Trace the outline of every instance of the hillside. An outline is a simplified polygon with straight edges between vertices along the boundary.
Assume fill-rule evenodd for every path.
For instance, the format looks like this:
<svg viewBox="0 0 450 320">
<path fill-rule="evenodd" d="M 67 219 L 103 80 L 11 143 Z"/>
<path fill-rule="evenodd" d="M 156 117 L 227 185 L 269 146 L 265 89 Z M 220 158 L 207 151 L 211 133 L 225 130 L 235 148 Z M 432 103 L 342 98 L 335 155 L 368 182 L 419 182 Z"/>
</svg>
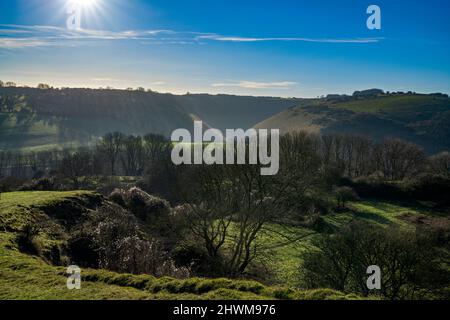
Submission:
<svg viewBox="0 0 450 320">
<path fill-rule="evenodd" d="M 65 244 L 72 225 L 81 219 L 88 219 L 92 210 L 106 201 L 95 193 L 80 191 L 72 192 L 19 192 L 2 194 L 0 200 L 0 299 L 91 299 L 95 300 L 104 299 L 227 299 L 296 299 L 358 299 L 356 295 L 348 295 L 328 289 L 314 290 L 299 290 L 280 287 L 269 287 L 254 281 L 242 280 L 192 278 L 181 280 L 167 277 L 161 278 L 145 275 L 120 274 L 100 269 L 82 269 L 82 289 L 73 291 L 67 290 L 65 268 L 71 261 L 62 261 Z M 29 223 L 43 225 L 34 241 L 39 244 L 39 252 L 25 252 L 18 239 L 21 231 Z"/>
<path fill-rule="evenodd" d="M 358 299 L 358 296 L 327 289 L 303 290 L 298 289 L 299 269 L 305 253 L 316 250 L 313 239 L 318 239 L 327 234 L 329 228 L 334 230 L 355 220 L 367 221 L 381 226 L 398 225 L 404 228 L 412 228 L 416 223 L 425 224 L 430 223 L 443 225 L 449 222 L 446 218 L 435 215 L 429 208 L 414 204 L 409 205 L 368 200 L 352 202 L 347 210 L 329 215 L 324 217 L 324 225 L 328 226 L 322 232 L 295 226 L 288 227 L 274 224 L 267 226 L 267 230 L 278 230 L 286 235 L 286 231 L 291 232 L 291 237 L 300 239 L 287 245 L 279 246 L 286 242 L 286 238 L 263 233 L 259 241 L 277 248 L 269 260 L 276 276 L 275 286 L 268 286 L 252 280 L 209 279 L 199 278 L 178 279 L 167 277 L 158 278 L 150 275 L 136 275 L 116 273 L 102 269 L 82 268 L 82 289 L 71 291 L 66 288 L 66 266 L 74 262 L 67 255 L 67 242 L 75 225 L 86 219 L 90 220 L 97 207 L 109 205 L 105 198 L 93 192 L 83 191 L 57 192 L 34 192 L 2 193 L 0 201 L 0 299 L 62 299 L 66 300 L 81 299 L 168 299 L 172 300 L 185 299 L 227 300 L 288 299 L 300 300 L 347 299 Z M 32 241 L 39 251 L 33 252 L 25 249 L 22 240 L 23 231 L 29 224 L 40 226 L 38 235 Z M 298 237 L 309 233 L 311 237 Z"/>
<path fill-rule="evenodd" d="M 365 135 L 377 141 L 390 137 L 400 138 L 414 142 L 424 147 L 428 152 L 436 152 L 449 149 L 450 127 L 450 98 L 443 96 L 433 95 L 407 94 L 383 95 L 364 97 L 349 97 L 339 99 L 327 98 L 314 100 L 284 111 L 258 124 L 255 128 L 278 128 L 284 133 L 299 130 L 304 130 L 315 133 L 332 133 Z"/>
<path fill-rule="evenodd" d="M 53 89 L 42 90 L 30 88 L 0 88 L 0 149 L 36 149 L 66 146 L 88 145 L 94 143 L 97 138 L 109 132 L 118 131 L 128 134 L 138 134 L 157 133 L 168 136 L 177 128 L 192 128 L 193 119 L 204 121 L 205 125 L 223 130 L 227 128 L 271 128 L 280 129 L 282 133 L 299 130 L 304 130 L 316 133 L 334 133 L 364 135 L 378 141 L 391 137 L 401 138 L 419 144 L 431 153 L 449 149 L 450 133 L 450 99 L 444 95 L 430 95 L 410 93 L 385 94 L 377 91 L 373 95 L 370 90 L 350 96 L 330 95 L 325 98 L 311 99 L 284 99 L 280 98 L 198 94 L 176 95 L 148 92 L 116 90 L 66 89 L 57 90 Z"/>
<path fill-rule="evenodd" d="M 0 149 L 39 148 L 66 145 L 86 145 L 108 132 L 118 131 L 123 133 L 144 135 L 148 133 L 156 133 L 168 136 L 177 128 L 192 128 L 193 119 L 202 120 L 209 126 L 221 129 L 230 128 L 249 128 L 261 121 L 287 108 L 297 104 L 298 100 L 275 98 L 244 97 L 220 95 L 187 95 L 179 96 L 149 92 L 113 90 L 67 89 L 56 90 L 52 89 L 44 90 L 29 88 L 0 88 Z"/>
</svg>

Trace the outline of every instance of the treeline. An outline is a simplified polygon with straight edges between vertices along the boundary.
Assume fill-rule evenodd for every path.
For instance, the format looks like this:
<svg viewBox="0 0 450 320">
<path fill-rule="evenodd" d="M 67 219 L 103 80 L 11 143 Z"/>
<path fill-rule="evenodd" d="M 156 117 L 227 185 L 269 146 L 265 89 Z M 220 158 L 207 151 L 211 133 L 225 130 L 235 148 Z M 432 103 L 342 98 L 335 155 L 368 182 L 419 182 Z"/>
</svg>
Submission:
<svg viewBox="0 0 450 320">
<path fill-rule="evenodd" d="M 313 135 L 301 132 L 284 135 L 280 141 L 280 168 L 283 172 L 287 155 L 296 155 L 293 174 L 307 170 L 315 174 L 314 183 L 324 192 L 331 193 L 337 190 L 350 198 L 353 192 L 362 197 L 397 200 L 416 200 L 433 201 L 437 207 L 446 207 L 450 205 L 447 195 L 450 190 L 450 155 L 447 151 L 430 157 L 417 145 L 398 139 L 390 139 L 377 143 L 365 137 L 344 135 Z M 19 190 L 72 190 L 80 189 L 95 190 L 107 195 L 115 188 L 137 186 L 149 193 L 157 195 L 174 203 L 183 203 L 180 186 L 183 175 L 191 170 L 193 166 L 175 166 L 171 160 L 172 142 L 162 135 L 150 134 L 143 136 L 126 135 L 116 132 L 105 135 L 93 148 L 82 147 L 71 149 L 22 153 L 10 151 L 0 151 L 0 192 Z M 123 180 L 132 180 L 132 184 L 123 184 Z M 340 187 L 349 187 L 353 190 L 341 190 Z M 209 166 L 200 166 L 201 171 Z"/>
<path fill-rule="evenodd" d="M 10 176 L 27 179 L 36 179 L 51 175 L 59 174 L 68 178 L 99 175 L 120 176 L 142 176 L 147 174 L 157 162 L 170 161 L 171 142 L 162 135 L 150 134 L 143 136 L 126 135 L 118 132 L 105 135 L 94 148 L 83 147 L 72 149 L 29 152 L 0 151 L 0 177 Z M 375 175 L 389 181 L 399 181 L 426 173 L 439 174 L 446 177 L 450 177 L 450 154 L 446 152 L 428 157 L 421 147 L 400 139 L 387 139 L 379 144 L 368 138 L 360 136 L 338 135 L 311 135 L 304 133 L 297 133 L 283 136 L 281 145 L 287 147 L 288 142 L 294 135 L 302 138 L 305 147 L 316 156 L 325 170 L 336 175 L 351 178 L 366 177 Z"/>
<path fill-rule="evenodd" d="M 57 175 L 74 179 L 85 176 L 106 175 L 113 176 L 117 175 L 140 176 L 146 173 L 155 162 L 170 154 L 171 143 L 163 135 L 151 134 L 144 136 L 128 136 L 121 133 L 112 133 L 104 136 L 94 148 L 82 147 L 61 150 L 57 149 L 45 151 L 31 152 L 0 151 L 0 177 L 14 177 L 24 179 L 37 179 L 48 176 Z"/>
</svg>

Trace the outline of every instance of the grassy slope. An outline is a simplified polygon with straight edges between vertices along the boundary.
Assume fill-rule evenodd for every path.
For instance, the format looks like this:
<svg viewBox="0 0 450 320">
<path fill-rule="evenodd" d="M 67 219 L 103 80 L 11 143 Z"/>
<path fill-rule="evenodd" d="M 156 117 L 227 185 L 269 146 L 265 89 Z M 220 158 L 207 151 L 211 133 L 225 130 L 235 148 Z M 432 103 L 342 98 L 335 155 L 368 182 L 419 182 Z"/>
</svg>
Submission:
<svg viewBox="0 0 450 320">
<path fill-rule="evenodd" d="M 369 99 L 351 101 L 335 104 L 336 107 L 349 110 L 356 112 L 376 113 L 380 112 L 391 113 L 415 111 L 425 108 L 441 109 L 442 108 L 448 110 L 450 102 L 449 98 L 441 98 L 425 95 L 396 95 L 392 96 L 385 96 Z"/>
<path fill-rule="evenodd" d="M 283 227 L 279 225 L 270 225 L 265 233 L 259 239 L 261 245 L 267 246 L 275 248 L 268 257 L 268 262 L 271 268 L 275 269 L 275 283 L 283 285 L 289 284 L 296 285 L 299 280 L 299 267 L 302 262 L 302 253 L 310 250 L 314 250 L 313 240 L 321 236 L 320 232 L 311 234 L 311 230 L 300 227 Z M 392 224 L 407 228 L 413 226 L 400 217 L 407 213 L 414 215 L 430 215 L 430 211 L 425 207 L 418 205 L 394 203 L 375 200 L 365 200 L 357 202 L 353 202 L 348 205 L 348 210 L 338 213 L 329 215 L 324 217 L 325 222 L 332 228 L 339 228 L 349 223 L 354 220 L 362 220 L 386 226 Z M 307 236 L 284 246 L 279 245 L 287 242 L 286 235 L 291 239 Z"/>
<path fill-rule="evenodd" d="M 367 135 L 378 141 L 387 136 L 392 136 L 410 140 L 434 151 L 448 145 L 444 138 L 438 143 L 440 136 L 448 136 L 450 132 L 439 120 L 443 114 L 447 114 L 450 110 L 450 99 L 423 95 L 394 95 L 343 102 L 335 102 L 322 99 L 309 101 L 307 105 L 303 104 L 297 107 L 286 110 L 256 125 L 256 128 L 280 129 L 282 133 L 303 130 L 315 133 L 324 132 L 328 133 L 332 132 Z"/>
<path fill-rule="evenodd" d="M 357 299 L 355 295 L 346 295 L 329 289 L 304 291 L 287 289 L 280 287 L 268 287 L 253 281 L 221 279 L 204 279 L 194 278 L 183 280 L 168 278 L 162 278 L 158 279 L 151 276 L 124 275 L 102 270 L 82 270 L 82 289 L 78 291 L 69 291 L 66 287 L 66 281 L 65 268 L 50 265 L 40 258 L 19 252 L 16 241 L 17 233 L 24 225 L 37 219 L 46 219 L 50 226 L 49 230 L 41 230 L 40 239 L 44 245 L 51 245 L 59 241 L 57 232 L 51 226 L 57 228 L 57 222 L 44 214 L 43 208 L 65 201 L 83 201 L 87 198 L 94 198 L 98 195 L 83 191 L 77 192 L 19 192 L 2 194 L 0 201 L 0 299 L 244 299 L 274 299 L 278 298 L 287 299 Z"/>
</svg>

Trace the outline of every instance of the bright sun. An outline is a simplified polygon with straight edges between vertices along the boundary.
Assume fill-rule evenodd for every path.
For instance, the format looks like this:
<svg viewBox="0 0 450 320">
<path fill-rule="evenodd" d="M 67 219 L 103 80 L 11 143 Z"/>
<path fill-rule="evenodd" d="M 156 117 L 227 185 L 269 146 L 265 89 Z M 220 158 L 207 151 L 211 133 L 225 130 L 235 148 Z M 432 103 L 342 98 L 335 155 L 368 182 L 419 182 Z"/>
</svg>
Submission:
<svg viewBox="0 0 450 320">
<path fill-rule="evenodd" d="M 85 7 L 93 6 L 98 1 L 96 0 L 71 0 L 78 5 Z"/>
</svg>

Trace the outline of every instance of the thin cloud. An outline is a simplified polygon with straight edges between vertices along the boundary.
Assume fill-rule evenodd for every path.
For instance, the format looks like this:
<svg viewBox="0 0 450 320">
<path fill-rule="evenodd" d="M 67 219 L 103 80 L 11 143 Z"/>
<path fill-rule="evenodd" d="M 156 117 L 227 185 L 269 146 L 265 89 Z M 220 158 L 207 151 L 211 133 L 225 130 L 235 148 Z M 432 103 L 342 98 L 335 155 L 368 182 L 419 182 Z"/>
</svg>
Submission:
<svg viewBox="0 0 450 320">
<path fill-rule="evenodd" d="M 131 41 L 138 40 L 142 45 L 152 44 L 157 45 L 166 44 L 179 45 L 196 44 L 213 41 L 230 42 L 244 42 L 248 43 L 273 41 L 288 42 L 305 42 L 328 43 L 360 43 L 358 44 L 378 42 L 384 38 L 356 38 L 344 39 L 287 37 L 271 38 L 265 37 L 251 37 L 227 36 L 211 33 L 188 32 L 169 30 L 137 30 L 115 31 L 93 30 L 86 29 L 72 30 L 62 27 L 33 25 L 35 26 L 0 24 L 0 48 L 12 49 L 23 48 L 53 46 L 82 46 L 85 42 L 102 41 Z"/>
<path fill-rule="evenodd" d="M 235 87 L 249 89 L 289 89 L 293 86 L 297 85 L 299 83 L 295 82 L 288 81 L 276 82 L 264 82 L 244 81 L 241 81 L 237 82 L 233 82 L 215 83 L 211 85 L 214 87 Z"/>
<path fill-rule="evenodd" d="M 296 37 L 284 38 L 280 37 L 270 38 L 241 37 L 233 37 L 217 35 L 206 35 L 204 36 L 198 36 L 199 39 L 203 39 L 216 41 L 231 42 L 272 42 L 276 41 L 285 42 L 304 42 L 327 43 L 374 43 L 378 42 L 384 38 L 351 38 L 347 39 L 323 38 L 306 38 Z"/>
<path fill-rule="evenodd" d="M 6 38 L 2 37 L 4 38 L 0 38 L 0 48 L 12 49 L 25 48 L 38 47 L 42 47 L 51 45 L 51 43 L 47 42 L 49 41 L 30 38 L 19 38 L 21 39 L 13 38 Z"/>
<path fill-rule="evenodd" d="M 118 82 L 122 81 L 120 79 L 108 78 L 93 78 L 92 81 L 97 82 Z"/>
</svg>

